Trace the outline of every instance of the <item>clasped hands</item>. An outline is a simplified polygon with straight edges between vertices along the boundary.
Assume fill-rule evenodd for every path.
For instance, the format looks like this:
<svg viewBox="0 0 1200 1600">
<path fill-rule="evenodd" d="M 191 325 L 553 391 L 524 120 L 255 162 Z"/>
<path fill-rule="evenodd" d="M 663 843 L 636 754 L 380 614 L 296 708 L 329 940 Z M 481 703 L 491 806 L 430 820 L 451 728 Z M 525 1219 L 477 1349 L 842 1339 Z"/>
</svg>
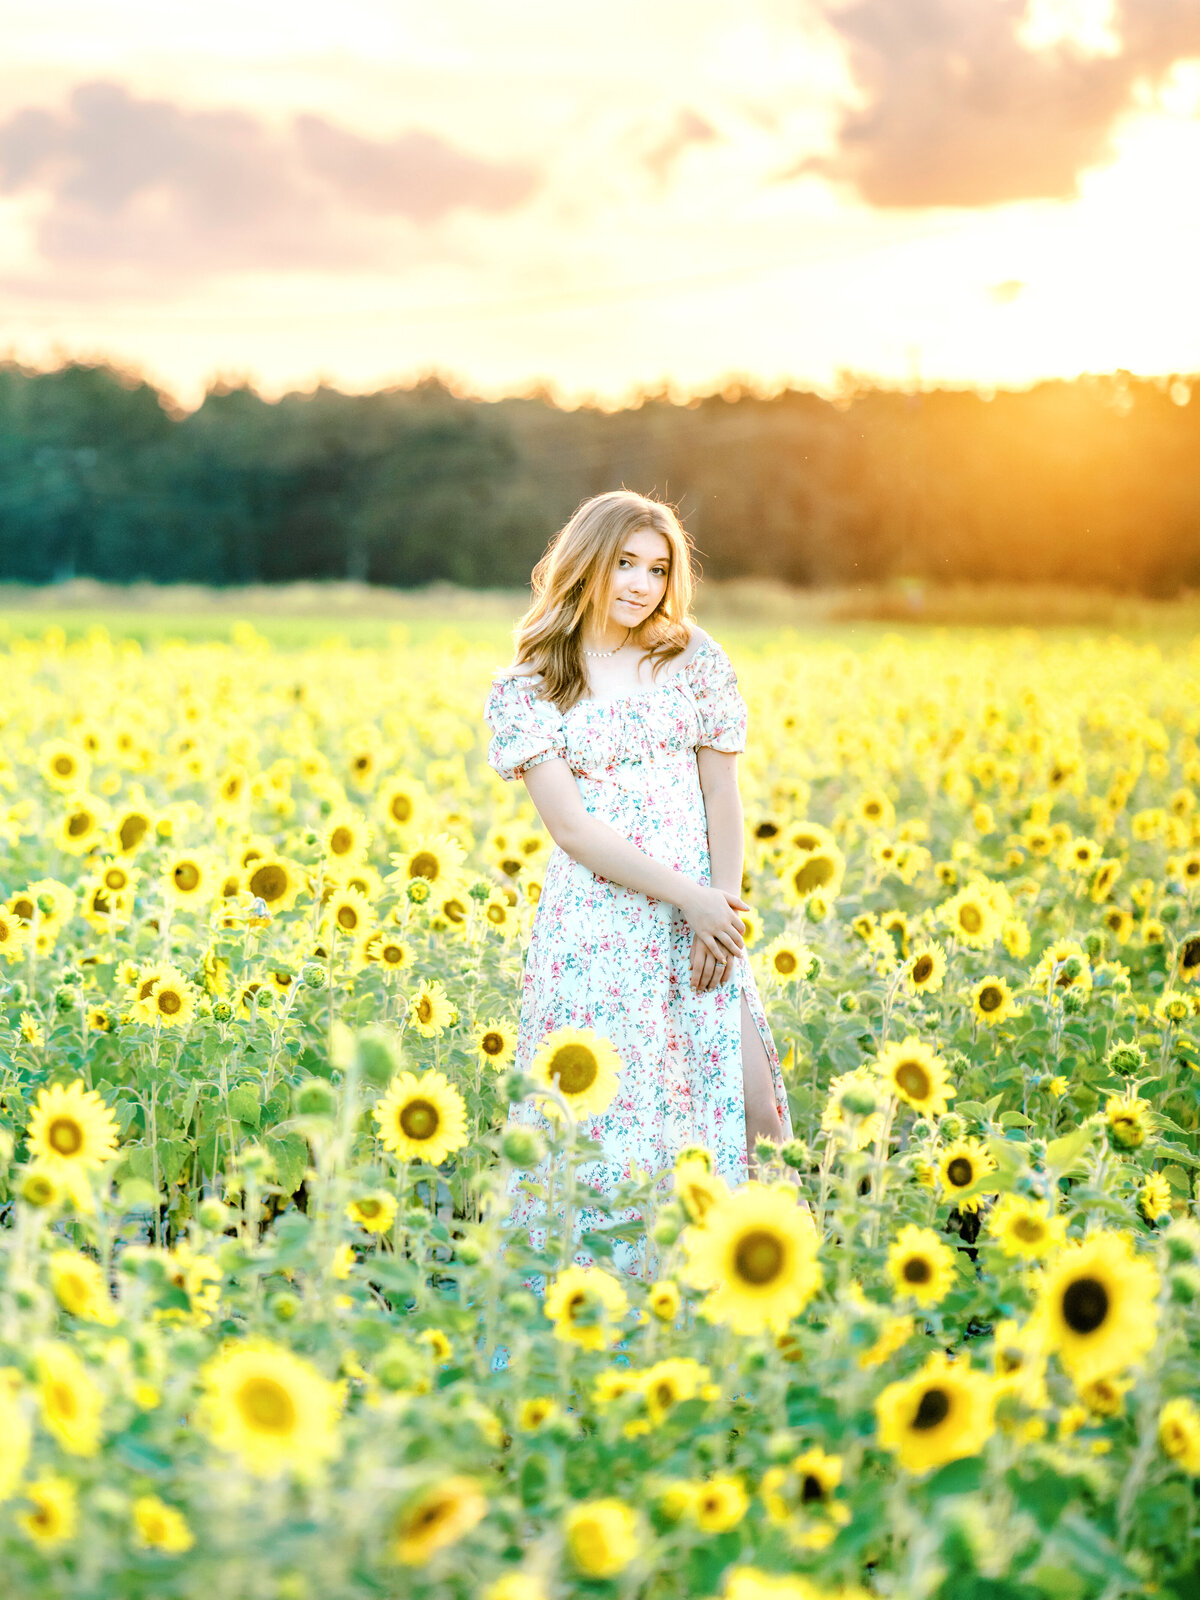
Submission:
<svg viewBox="0 0 1200 1600">
<path fill-rule="evenodd" d="M 687 904 L 681 908 L 693 930 L 691 957 L 691 985 L 696 992 L 703 992 L 727 982 L 734 969 L 734 962 L 745 954 L 744 934 L 746 927 L 736 911 L 750 909 L 748 903 L 732 892 L 706 885 L 697 885 Z"/>
</svg>

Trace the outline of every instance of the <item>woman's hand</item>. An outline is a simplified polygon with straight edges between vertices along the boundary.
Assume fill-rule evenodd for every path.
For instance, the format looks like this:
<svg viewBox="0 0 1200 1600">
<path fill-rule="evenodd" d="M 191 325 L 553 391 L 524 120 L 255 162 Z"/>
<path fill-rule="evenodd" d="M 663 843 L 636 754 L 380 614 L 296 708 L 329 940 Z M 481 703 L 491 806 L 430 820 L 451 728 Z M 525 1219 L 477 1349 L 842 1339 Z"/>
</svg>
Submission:
<svg viewBox="0 0 1200 1600">
<path fill-rule="evenodd" d="M 703 944 L 697 935 L 693 935 L 691 955 L 691 985 L 694 991 L 703 992 L 726 983 L 733 974 L 735 957 L 721 964 Z"/>
<path fill-rule="evenodd" d="M 693 931 L 693 973 L 697 959 L 696 944 L 711 958 L 713 972 L 728 975 L 734 961 L 744 954 L 744 924 L 736 913 L 737 909 L 749 909 L 748 903 L 732 892 L 705 885 L 697 885 L 687 904 L 681 907 Z"/>
</svg>

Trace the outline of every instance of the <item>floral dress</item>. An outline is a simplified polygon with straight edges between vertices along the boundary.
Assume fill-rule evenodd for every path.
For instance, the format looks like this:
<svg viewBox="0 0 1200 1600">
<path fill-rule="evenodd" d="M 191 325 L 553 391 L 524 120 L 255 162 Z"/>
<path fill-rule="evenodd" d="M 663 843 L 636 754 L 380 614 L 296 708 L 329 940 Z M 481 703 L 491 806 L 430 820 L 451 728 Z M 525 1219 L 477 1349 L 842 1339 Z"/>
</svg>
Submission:
<svg viewBox="0 0 1200 1600">
<path fill-rule="evenodd" d="M 694 1143 L 711 1150 L 718 1174 L 733 1188 L 747 1181 L 741 1039 L 742 992 L 768 1055 L 785 1138 L 792 1136 L 787 1096 L 776 1049 L 749 962 L 739 956 L 728 981 L 700 993 L 690 986 L 692 931 L 679 907 L 600 877 L 555 845 L 550 855 L 526 953 L 515 1070 L 525 1073 L 546 1034 L 564 1027 L 589 1028 L 610 1041 L 622 1061 L 617 1092 L 605 1113 L 580 1122 L 580 1133 L 603 1147 L 602 1157 L 579 1166 L 578 1200 L 586 1200 L 586 1185 L 606 1196 L 618 1182 L 642 1175 L 666 1184 L 679 1150 Z M 711 882 L 706 815 L 695 752 L 700 745 L 735 753 L 745 749 L 747 712 L 730 659 L 715 640 L 704 633 L 661 670 L 654 686 L 599 701 L 581 699 L 565 713 L 535 695 L 536 677 L 510 673 L 494 678 L 483 715 L 491 730 L 487 762 L 503 779 L 514 780 L 545 759 L 567 760 L 586 809 L 650 856 L 699 883 Z M 523 1192 L 524 1173 L 511 1173 L 512 1223 L 531 1223 L 545 1203 Z M 651 1260 L 623 1241 L 617 1241 L 614 1264 L 642 1277 L 654 1268 Z M 509 1121 L 550 1130 L 535 1100 L 513 1105 Z M 601 1214 L 581 1203 L 574 1232 L 605 1226 Z M 527 1176 L 544 1185 L 548 1165 Z M 575 1261 L 589 1265 L 591 1254 L 580 1249 Z M 627 1210 L 613 1216 L 630 1221 L 637 1213 Z"/>
</svg>

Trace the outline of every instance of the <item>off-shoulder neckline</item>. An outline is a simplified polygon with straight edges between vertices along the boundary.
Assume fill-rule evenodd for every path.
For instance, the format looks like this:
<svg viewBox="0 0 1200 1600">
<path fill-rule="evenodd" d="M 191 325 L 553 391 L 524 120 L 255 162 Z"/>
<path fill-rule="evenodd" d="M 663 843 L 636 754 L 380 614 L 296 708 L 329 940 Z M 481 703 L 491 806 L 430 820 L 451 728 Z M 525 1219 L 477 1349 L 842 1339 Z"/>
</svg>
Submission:
<svg viewBox="0 0 1200 1600">
<path fill-rule="evenodd" d="M 582 697 L 560 715 L 568 715 L 579 707 L 585 705 L 606 706 L 644 697 L 657 692 L 683 678 L 705 648 L 714 643 L 712 636 L 703 630 L 697 629 L 701 636 L 684 662 L 659 681 L 644 688 L 630 691 L 623 694 L 598 699 L 588 696 Z M 526 673 L 514 673 L 508 681 L 532 683 L 538 675 Z M 689 639 L 689 649 L 693 643 Z"/>
</svg>

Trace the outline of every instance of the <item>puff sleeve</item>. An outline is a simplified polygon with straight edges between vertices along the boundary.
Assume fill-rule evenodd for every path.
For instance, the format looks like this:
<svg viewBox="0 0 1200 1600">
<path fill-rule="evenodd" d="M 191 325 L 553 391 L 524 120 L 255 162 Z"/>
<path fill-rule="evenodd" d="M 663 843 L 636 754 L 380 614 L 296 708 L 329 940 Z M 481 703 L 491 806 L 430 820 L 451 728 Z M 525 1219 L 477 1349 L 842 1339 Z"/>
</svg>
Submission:
<svg viewBox="0 0 1200 1600">
<path fill-rule="evenodd" d="M 484 719 L 492 734 L 487 751 L 487 764 L 505 781 L 520 779 L 530 767 L 549 759 L 566 757 L 566 745 L 561 712 L 550 702 L 536 697 L 530 675 L 515 675 L 494 678 L 484 706 Z"/>
<path fill-rule="evenodd" d="M 710 637 L 706 637 L 685 669 L 701 721 L 701 735 L 697 745 L 737 754 L 745 749 L 748 717 L 747 706 L 738 689 L 736 673 L 724 649 Z"/>
</svg>

